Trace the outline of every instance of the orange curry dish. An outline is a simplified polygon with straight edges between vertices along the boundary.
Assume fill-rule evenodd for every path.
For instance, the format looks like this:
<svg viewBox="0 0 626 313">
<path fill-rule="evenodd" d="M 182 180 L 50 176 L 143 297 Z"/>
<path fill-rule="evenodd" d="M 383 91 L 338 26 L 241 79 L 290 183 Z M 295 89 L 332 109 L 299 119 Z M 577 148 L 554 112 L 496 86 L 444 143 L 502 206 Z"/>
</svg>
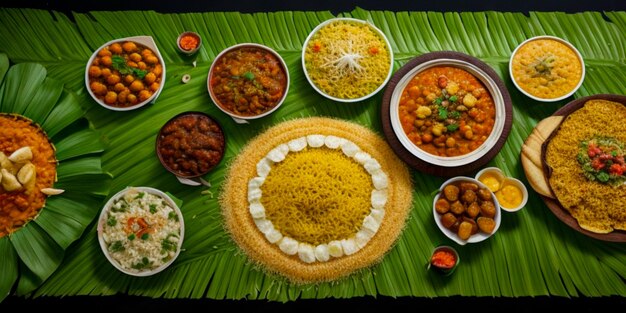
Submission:
<svg viewBox="0 0 626 313">
<path fill-rule="evenodd" d="M 434 66 L 416 74 L 404 89 L 399 102 L 399 116 L 404 132 L 415 145 L 430 154 L 445 157 L 453 157 L 467 154 L 475 150 L 483 144 L 489 136 L 493 129 L 495 121 L 495 105 L 492 97 L 481 81 L 470 73 L 462 69 L 448 66 Z"/>
<path fill-rule="evenodd" d="M 44 205 L 47 197 L 45 191 L 49 193 L 56 179 L 56 167 L 55 150 L 44 131 L 32 121 L 19 115 L 7 114 L 0 114 L 0 172 L 1 176 L 0 193 L 0 238 L 10 234 L 26 224 L 36 216 Z"/>
</svg>

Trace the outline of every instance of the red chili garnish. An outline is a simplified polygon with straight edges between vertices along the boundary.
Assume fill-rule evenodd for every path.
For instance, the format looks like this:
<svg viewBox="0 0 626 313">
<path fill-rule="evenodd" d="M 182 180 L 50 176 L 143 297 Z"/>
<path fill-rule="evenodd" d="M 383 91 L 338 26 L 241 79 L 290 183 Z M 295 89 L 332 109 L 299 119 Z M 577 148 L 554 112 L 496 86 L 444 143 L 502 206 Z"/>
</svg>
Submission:
<svg viewBox="0 0 626 313">
<path fill-rule="evenodd" d="M 610 168 L 609 169 L 609 173 L 612 174 L 618 175 L 622 175 L 624 172 L 623 166 L 619 164 L 612 164 Z"/>
<path fill-rule="evenodd" d="M 315 52 L 319 52 L 321 50 L 321 46 L 319 42 L 318 44 L 317 42 L 313 44 L 312 51 Z"/>
</svg>

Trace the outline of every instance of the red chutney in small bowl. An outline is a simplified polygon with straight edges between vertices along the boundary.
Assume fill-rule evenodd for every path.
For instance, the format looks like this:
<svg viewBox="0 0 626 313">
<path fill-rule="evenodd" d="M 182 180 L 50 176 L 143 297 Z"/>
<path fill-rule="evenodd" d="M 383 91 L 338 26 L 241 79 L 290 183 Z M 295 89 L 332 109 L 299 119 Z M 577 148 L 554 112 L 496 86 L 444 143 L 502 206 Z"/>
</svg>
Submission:
<svg viewBox="0 0 626 313">
<path fill-rule="evenodd" d="M 289 78 L 284 62 L 276 52 L 264 46 L 253 44 L 241 44 L 226 49 L 217 57 L 210 69 L 208 87 L 211 97 L 221 110 L 234 117 L 246 118 L 264 116 L 275 110 L 283 101 L 287 93 Z"/>
<path fill-rule="evenodd" d="M 156 153 L 163 166 L 169 171 L 177 176 L 185 178 L 191 178 L 201 176 L 207 173 L 219 164 L 224 154 L 225 148 L 225 138 L 221 127 L 212 117 L 200 112 L 186 112 L 176 116 L 170 120 L 161 128 L 156 141 Z"/>
</svg>

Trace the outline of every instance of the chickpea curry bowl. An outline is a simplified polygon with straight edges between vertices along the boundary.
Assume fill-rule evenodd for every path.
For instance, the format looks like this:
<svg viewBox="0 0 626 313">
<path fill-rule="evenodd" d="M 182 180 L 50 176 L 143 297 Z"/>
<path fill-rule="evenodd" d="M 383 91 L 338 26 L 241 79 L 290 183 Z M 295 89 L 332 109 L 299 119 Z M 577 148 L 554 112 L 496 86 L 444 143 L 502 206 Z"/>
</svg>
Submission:
<svg viewBox="0 0 626 313">
<path fill-rule="evenodd" d="M 512 112 L 506 103 L 511 103 L 508 94 L 500 89 L 503 85 L 495 73 L 489 75 L 486 70 L 493 72 L 488 66 L 477 59 L 454 52 L 443 52 L 451 58 L 434 58 L 427 55 L 421 56 L 424 62 L 410 63 L 400 75 L 390 97 L 389 114 L 392 129 L 400 144 L 413 156 L 431 166 L 448 167 L 461 167 L 480 160 L 486 163 L 490 153 L 501 148 L 511 127 Z"/>
<path fill-rule="evenodd" d="M 207 86 L 211 99 L 219 109 L 236 120 L 244 120 L 260 118 L 268 115 L 278 109 L 285 99 L 289 88 L 289 73 L 285 62 L 279 54 L 269 47 L 253 43 L 244 43 L 232 46 L 222 51 L 214 60 L 209 70 Z"/>
<path fill-rule="evenodd" d="M 118 111 L 133 110 L 155 101 L 164 86 L 165 80 L 165 64 L 152 37 L 146 36 L 138 36 L 114 40 L 104 44 L 93 54 L 86 66 L 85 79 L 87 90 L 94 100 L 107 109 Z"/>
</svg>

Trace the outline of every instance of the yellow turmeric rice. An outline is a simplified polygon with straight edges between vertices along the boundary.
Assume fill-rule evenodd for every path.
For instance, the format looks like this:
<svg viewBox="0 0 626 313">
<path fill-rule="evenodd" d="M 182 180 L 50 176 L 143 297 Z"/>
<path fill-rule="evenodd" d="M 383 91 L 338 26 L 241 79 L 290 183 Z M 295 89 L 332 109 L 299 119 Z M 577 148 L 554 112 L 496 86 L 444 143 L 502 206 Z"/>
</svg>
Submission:
<svg viewBox="0 0 626 313">
<path fill-rule="evenodd" d="M 381 137 L 365 127 L 353 123 L 327 118 L 314 117 L 297 119 L 276 125 L 250 141 L 231 164 L 220 194 L 220 201 L 226 230 L 249 259 L 265 271 L 284 276 L 294 283 L 312 283 L 335 280 L 376 263 L 389 251 L 402 231 L 412 205 L 412 185 L 408 169 Z M 310 138 L 316 136 L 328 139 L 317 146 Z M 366 241 L 360 240 L 359 233 L 371 236 Z M 298 147 L 295 143 L 306 137 L 305 143 Z M 383 202 L 377 201 L 382 193 L 387 199 Z M 342 141 L 341 148 L 330 148 Z M 326 255 L 320 255 L 318 250 L 326 250 Z M 352 142 L 352 148 L 342 140 Z M 287 148 L 283 154 L 275 152 Z M 274 160 L 264 164 L 268 158 Z"/>
<path fill-rule="evenodd" d="M 346 19 L 336 19 L 321 27 L 309 40 L 304 48 L 304 59 L 305 69 L 313 84 L 323 92 L 333 97 L 343 99 L 356 99 L 369 95 L 381 86 L 385 81 L 391 69 L 391 63 L 392 53 L 385 40 L 370 24 Z"/>
</svg>

